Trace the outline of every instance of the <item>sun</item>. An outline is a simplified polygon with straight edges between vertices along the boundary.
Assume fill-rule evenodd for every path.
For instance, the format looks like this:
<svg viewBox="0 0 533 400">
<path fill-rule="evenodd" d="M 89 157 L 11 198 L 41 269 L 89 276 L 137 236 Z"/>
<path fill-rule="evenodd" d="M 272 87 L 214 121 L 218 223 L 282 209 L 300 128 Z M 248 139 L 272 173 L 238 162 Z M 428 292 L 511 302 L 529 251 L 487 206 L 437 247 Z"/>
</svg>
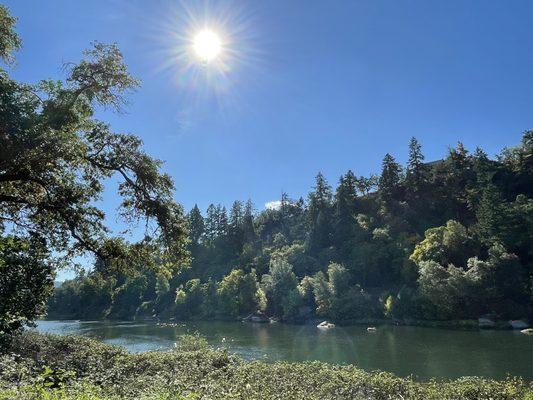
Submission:
<svg viewBox="0 0 533 400">
<path fill-rule="evenodd" d="M 207 63 L 214 60 L 221 54 L 222 46 L 220 38 L 217 34 L 210 30 L 203 30 L 195 35 L 193 42 L 193 47 L 194 51 L 199 59 L 203 62 Z"/>
</svg>

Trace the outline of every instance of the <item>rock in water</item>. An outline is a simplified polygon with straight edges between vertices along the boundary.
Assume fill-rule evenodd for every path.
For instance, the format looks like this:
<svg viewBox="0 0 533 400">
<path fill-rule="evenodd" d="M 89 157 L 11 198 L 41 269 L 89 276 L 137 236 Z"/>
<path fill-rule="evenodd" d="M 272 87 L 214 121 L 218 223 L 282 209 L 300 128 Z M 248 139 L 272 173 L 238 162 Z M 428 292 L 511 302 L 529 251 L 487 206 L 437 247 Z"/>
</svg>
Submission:
<svg viewBox="0 0 533 400">
<path fill-rule="evenodd" d="M 510 320 L 509 323 L 513 329 L 525 329 L 529 327 L 529 324 L 523 320 Z"/>
</svg>

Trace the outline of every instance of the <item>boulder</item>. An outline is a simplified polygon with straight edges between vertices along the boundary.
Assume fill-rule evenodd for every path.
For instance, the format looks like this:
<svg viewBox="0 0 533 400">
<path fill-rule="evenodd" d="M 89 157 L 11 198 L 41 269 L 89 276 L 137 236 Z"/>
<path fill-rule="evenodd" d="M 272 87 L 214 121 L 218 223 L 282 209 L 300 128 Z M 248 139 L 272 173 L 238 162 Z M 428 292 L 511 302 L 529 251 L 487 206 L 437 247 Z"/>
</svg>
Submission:
<svg viewBox="0 0 533 400">
<path fill-rule="evenodd" d="M 523 320 L 510 320 L 509 323 L 513 330 L 514 329 L 525 329 L 529 327 L 529 324 Z"/>
<path fill-rule="evenodd" d="M 335 324 L 331 323 L 327 321 L 324 321 L 317 325 L 317 328 L 322 329 L 330 329 L 335 327 Z"/>
<path fill-rule="evenodd" d="M 478 323 L 480 328 L 492 328 L 495 326 L 495 322 L 491 319 L 483 317 L 479 318 L 478 319 Z"/>
<path fill-rule="evenodd" d="M 263 314 L 262 312 L 258 311 L 249 315 L 245 318 L 242 320 L 246 322 L 262 323 L 266 323 L 270 322 L 270 319 Z"/>
</svg>

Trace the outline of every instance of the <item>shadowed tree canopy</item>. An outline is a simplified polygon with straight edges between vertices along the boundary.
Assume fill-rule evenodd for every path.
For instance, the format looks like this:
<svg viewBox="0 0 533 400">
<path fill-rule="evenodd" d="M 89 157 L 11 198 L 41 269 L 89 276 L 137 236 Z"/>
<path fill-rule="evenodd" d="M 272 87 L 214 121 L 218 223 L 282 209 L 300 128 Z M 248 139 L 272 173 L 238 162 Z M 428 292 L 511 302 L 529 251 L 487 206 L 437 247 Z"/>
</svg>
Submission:
<svg viewBox="0 0 533 400">
<path fill-rule="evenodd" d="M 7 70 L 0 68 L 0 234 L 16 235 L 20 248 L 27 248 L 23 238 L 39 239 L 48 252 L 47 260 L 70 262 L 73 256 L 92 251 L 100 259 L 117 265 L 116 258 L 128 259 L 131 268 L 133 258 L 145 265 L 156 261 L 165 268 L 175 268 L 187 261 L 186 240 L 186 227 L 182 207 L 173 200 L 174 185 L 171 178 L 160 170 L 162 162 L 149 156 L 143 151 L 141 139 L 133 135 L 112 132 L 109 125 L 93 117 L 97 107 L 109 107 L 120 113 L 126 103 L 124 95 L 138 87 L 139 82 L 128 73 L 121 53 L 115 44 L 94 43 L 77 64 L 65 64 L 66 80 L 43 80 L 35 84 L 20 83 L 10 78 Z M 110 230 L 105 226 L 105 214 L 96 204 L 102 197 L 105 181 L 113 177 L 119 179 L 118 192 L 122 199 L 119 214 L 131 227 L 141 223 L 145 230 L 144 240 L 132 247 L 124 241 L 108 238 Z M 14 29 L 15 20 L 4 6 L 0 6 L 0 59 L 9 64 L 13 59 L 13 52 L 19 48 L 21 43 Z M 33 286 L 29 291 L 41 289 Z"/>
<path fill-rule="evenodd" d="M 49 248 L 70 253 L 89 250 L 104 258 L 102 244 L 108 231 L 104 223 L 104 214 L 94 203 L 101 198 L 106 179 L 116 176 L 120 179 L 118 191 L 122 199 L 120 214 L 128 223 L 142 222 L 147 227 L 147 240 L 158 240 L 170 250 L 174 259 L 184 256 L 185 227 L 182 209 L 173 199 L 174 186 L 170 177 L 160 171 L 161 161 L 152 158 L 143 151 L 141 139 L 133 135 L 112 132 L 109 125 L 93 117 L 96 106 L 109 106 L 119 112 L 126 103 L 124 95 L 138 86 L 138 81 L 129 74 L 117 45 L 94 44 L 79 63 L 65 65 L 68 75 L 65 81 L 44 80 L 36 84 L 26 84 L 13 81 L 3 69 L 0 73 L 0 218 L 3 224 L 9 224 L 20 231 L 33 232 L 45 238 Z M 10 50 L 17 48 L 19 41 L 13 31 L 3 26 L 0 40 L 3 59 L 10 59 Z M 2 8 L 2 22 L 11 22 Z"/>
</svg>

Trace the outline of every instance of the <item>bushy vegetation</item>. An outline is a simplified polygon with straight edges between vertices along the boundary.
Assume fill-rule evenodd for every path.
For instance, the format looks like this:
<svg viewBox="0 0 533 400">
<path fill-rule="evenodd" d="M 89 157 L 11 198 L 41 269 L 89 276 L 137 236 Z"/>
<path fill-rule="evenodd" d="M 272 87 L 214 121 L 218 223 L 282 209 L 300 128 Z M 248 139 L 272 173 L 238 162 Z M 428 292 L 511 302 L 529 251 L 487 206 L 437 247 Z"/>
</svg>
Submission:
<svg viewBox="0 0 533 400">
<path fill-rule="evenodd" d="M 130 354 L 119 348 L 82 337 L 64 337 L 27 333 L 14 340 L 9 354 L 0 357 L 0 399 L 118 399 L 125 398 L 148 399 L 419 399 L 533 399 L 533 386 L 515 377 L 500 381 L 470 377 L 451 381 L 417 382 L 410 378 L 400 378 L 385 372 L 367 372 L 352 366 L 337 366 L 319 362 L 294 363 L 280 362 L 269 364 L 258 361 L 248 362 L 229 354 L 224 349 L 210 350 L 203 340 L 191 336 L 181 339 L 185 344 L 171 351 Z"/>
<path fill-rule="evenodd" d="M 526 132 L 518 147 L 504 149 L 494 160 L 478 149 L 471 155 L 460 142 L 443 160 L 425 164 L 420 144 L 414 138 L 409 144 L 409 163 L 402 168 L 389 153 L 385 156 L 380 176 L 358 177 L 350 171 L 341 177 L 335 193 L 320 173 L 307 199 L 292 200 L 285 193 L 276 207 L 255 213 L 251 202 L 235 202 L 228 213 L 222 205 L 209 205 L 205 217 L 196 206 L 188 214 L 191 266 L 172 273 L 161 274 L 150 267 L 124 273 L 109 268 L 99 260 L 92 271 L 64 284 L 56 291 L 50 306 L 51 316 L 75 318 L 121 318 L 148 317 L 185 319 L 192 318 L 234 318 L 259 310 L 269 316 L 288 321 L 300 321 L 317 317 L 343 321 L 374 318 L 432 320 L 475 319 L 488 313 L 497 319 L 532 318 L 533 283 L 533 132 Z"/>
</svg>

